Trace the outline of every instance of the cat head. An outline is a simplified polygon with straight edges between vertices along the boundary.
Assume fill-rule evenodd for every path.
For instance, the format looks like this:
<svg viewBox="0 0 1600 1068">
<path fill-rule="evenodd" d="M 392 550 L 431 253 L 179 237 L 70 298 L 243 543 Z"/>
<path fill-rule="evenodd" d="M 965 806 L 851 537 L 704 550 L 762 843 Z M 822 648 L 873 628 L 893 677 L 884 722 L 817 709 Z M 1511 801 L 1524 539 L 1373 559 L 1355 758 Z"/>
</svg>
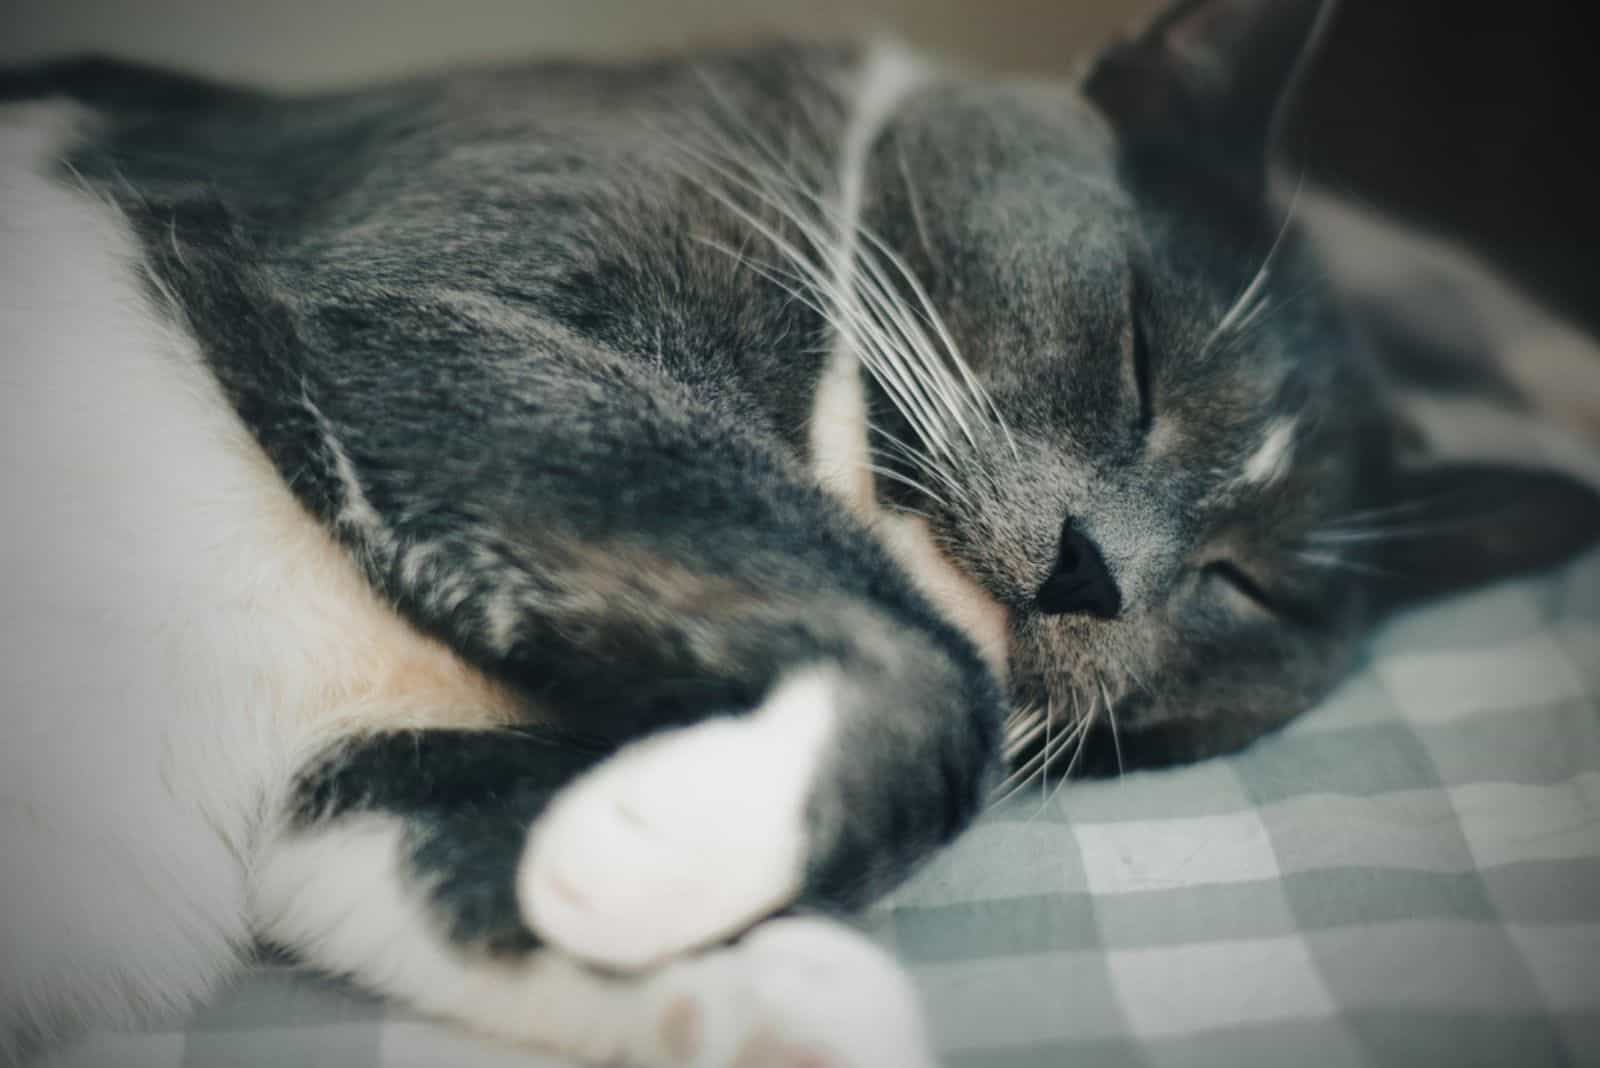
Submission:
<svg viewBox="0 0 1600 1068">
<path fill-rule="evenodd" d="M 1297 191 L 1273 180 L 1267 158 L 1327 10 L 1313 0 L 1185 0 L 1098 57 L 1077 86 L 936 80 L 906 98 L 871 153 L 863 220 L 909 270 L 874 282 L 941 328 L 925 347 L 959 350 L 971 374 L 900 375 L 887 363 L 874 374 L 870 412 L 881 496 L 923 516 L 938 547 L 1006 611 L 1015 750 L 1041 762 L 1040 738 L 1065 755 L 1077 724 L 1089 739 L 1080 758 L 1089 771 L 1164 764 L 1236 749 L 1308 707 L 1347 669 L 1360 640 L 1385 613 L 1432 596 L 1560 562 L 1600 535 L 1600 497 L 1556 472 L 1455 463 L 1422 453 L 1380 359 L 1352 326 L 1292 211 Z M 893 311 L 872 311 L 892 331 Z"/>
</svg>

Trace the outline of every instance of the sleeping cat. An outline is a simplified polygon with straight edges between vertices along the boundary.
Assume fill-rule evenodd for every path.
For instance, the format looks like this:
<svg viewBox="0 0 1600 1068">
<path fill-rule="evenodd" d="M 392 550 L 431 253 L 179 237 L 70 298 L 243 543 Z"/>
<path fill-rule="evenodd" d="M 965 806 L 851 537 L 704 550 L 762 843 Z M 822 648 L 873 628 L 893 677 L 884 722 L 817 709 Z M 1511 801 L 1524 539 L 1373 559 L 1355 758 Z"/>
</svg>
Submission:
<svg viewBox="0 0 1600 1068">
<path fill-rule="evenodd" d="M 963 829 L 995 791 L 1063 774 L 1173 763 L 1236 749 L 1311 704 L 1340 674 L 1373 621 L 1413 598 L 1563 560 L 1600 531 L 1594 495 L 1554 472 L 1445 465 L 1418 453 L 1380 366 L 1343 313 L 1265 163 L 1319 16 L 1317 3 L 1187 0 L 1100 56 L 1077 85 L 988 80 L 939 69 L 888 46 L 792 46 L 609 66 L 549 64 L 453 73 L 355 92 L 284 97 L 96 60 L 13 74 L 0 81 L 0 204 L 7 463 L 5 741 L 0 760 L 0 1060 L 14 1060 L 86 1026 L 128 1025 L 207 996 L 260 938 L 428 1013 L 583 1060 L 657 1064 L 928 1064 L 913 999 L 892 963 L 828 914 L 862 905 Z"/>
</svg>

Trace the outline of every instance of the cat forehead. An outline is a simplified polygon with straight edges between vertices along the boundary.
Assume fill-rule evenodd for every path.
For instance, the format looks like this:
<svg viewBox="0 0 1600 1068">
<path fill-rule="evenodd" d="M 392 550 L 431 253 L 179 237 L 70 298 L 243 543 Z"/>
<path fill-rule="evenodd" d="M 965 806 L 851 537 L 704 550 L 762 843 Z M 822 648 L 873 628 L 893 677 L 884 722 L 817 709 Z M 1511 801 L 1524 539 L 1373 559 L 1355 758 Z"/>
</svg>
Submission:
<svg viewBox="0 0 1600 1068">
<path fill-rule="evenodd" d="M 943 276 L 957 276 L 952 311 L 1017 417 L 1032 424 L 1055 410 L 1050 397 L 1069 389 L 1074 403 L 1120 408 L 1110 392 L 1081 397 L 1081 386 L 1118 373 L 1132 320 L 1146 327 L 1160 413 L 1153 430 L 1175 448 L 1185 447 L 1220 484 L 1254 494 L 1287 484 L 1293 471 L 1322 449 L 1340 447 L 1327 410 L 1354 399 L 1332 368 L 1346 358 L 1319 311 L 1321 287 L 1310 284 L 1289 239 L 1258 286 L 1250 286 L 1279 234 L 1270 211 L 1258 219 L 1203 210 L 1207 200 L 1179 182 L 1173 188 L 1134 186 L 1124 173 L 1117 138 L 1098 110 L 1069 85 L 942 82 L 911 95 L 889 123 L 876 160 L 881 197 L 869 222 L 885 226 L 914 250 L 931 234 L 938 253 L 927 266 L 938 290 Z M 910 186 L 909 203 L 898 203 L 899 189 Z"/>
<path fill-rule="evenodd" d="M 894 167 L 911 171 L 911 176 L 941 184 L 969 184 L 968 198 L 1025 195 L 1099 195 L 1120 198 L 1116 138 L 1101 114 L 1072 87 L 1048 83 L 948 80 L 931 81 L 906 97 L 886 123 L 878 147 Z"/>
</svg>

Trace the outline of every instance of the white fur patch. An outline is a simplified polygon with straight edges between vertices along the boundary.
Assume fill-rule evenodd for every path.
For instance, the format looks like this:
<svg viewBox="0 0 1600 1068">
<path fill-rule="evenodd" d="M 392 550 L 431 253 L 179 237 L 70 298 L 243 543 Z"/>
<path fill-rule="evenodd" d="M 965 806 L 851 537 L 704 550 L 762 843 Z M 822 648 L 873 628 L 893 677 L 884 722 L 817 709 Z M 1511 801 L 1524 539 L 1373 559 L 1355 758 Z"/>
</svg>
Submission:
<svg viewBox="0 0 1600 1068">
<path fill-rule="evenodd" d="M 634 986 L 605 983 L 570 959 L 554 953 L 539 953 L 520 961 L 501 962 L 464 953 L 446 942 L 418 887 L 402 872 L 403 823 L 390 817 L 373 816 L 284 835 L 264 849 L 253 889 L 253 905 L 263 934 L 296 947 L 311 962 L 352 975 L 367 986 L 403 998 L 419 1010 L 463 1022 L 484 1033 L 597 1061 L 614 1059 L 629 1045 L 625 1027 L 640 1011 Z"/>
<path fill-rule="evenodd" d="M 764 923 L 733 948 L 672 966 L 655 982 L 654 1001 L 666 1007 L 653 1015 L 658 1020 L 671 1020 L 670 1012 L 691 1013 L 698 1027 L 697 1046 L 686 1063 L 696 1068 L 728 1068 L 745 1065 L 784 1068 L 932 1068 L 937 1063 L 931 1051 L 920 1006 L 908 977 L 890 956 L 848 927 L 817 918 L 794 918 Z M 660 1049 L 669 1057 L 684 1050 Z"/>
<path fill-rule="evenodd" d="M 481 1033 L 595 1063 L 622 1063 L 648 1068 L 735 1068 L 740 1065 L 855 1068 L 932 1068 L 920 1012 L 908 979 L 887 955 L 850 929 L 819 919 L 783 920 L 764 925 L 733 947 L 682 960 L 637 977 L 603 975 L 554 950 L 541 950 L 519 960 L 501 960 L 463 952 L 444 941 L 426 901 L 401 875 L 403 826 L 391 817 L 371 816 L 281 837 L 265 849 L 256 886 L 256 910 L 267 934 L 302 948 L 312 962 L 352 974 L 366 985 L 401 996 L 422 1011 L 461 1022 Z"/>
<path fill-rule="evenodd" d="M 879 508 L 872 474 L 865 391 L 858 355 L 841 332 L 815 392 L 809 427 L 813 474 L 821 485 L 871 523 L 900 564 L 947 619 L 967 634 L 999 677 L 1004 678 L 1008 659 L 1009 629 L 1005 609 L 947 559 L 928 536 L 926 525 L 913 518 L 887 514 Z M 864 67 L 854 113 L 842 155 L 840 216 L 852 225 L 859 219 L 867 154 L 897 106 L 931 75 L 928 66 L 909 51 L 889 43 L 877 46 Z M 833 257 L 834 292 L 849 292 L 857 236 L 851 231 L 843 234 Z"/>
<path fill-rule="evenodd" d="M 347 557 L 294 499 L 203 368 L 194 340 L 149 306 L 136 241 L 118 210 L 51 170 L 88 115 L 70 105 L 48 102 L 0 108 L 0 427 L 8 459 L 0 474 L 8 521 L 0 531 L 0 566 L 9 624 L 0 630 L 0 705 L 6 709 L 6 744 L 0 746 L 0 901 L 0 1043 L 17 1029 L 82 1017 L 83 1023 L 129 1025 L 141 1006 L 180 1006 L 212 989 L 250 942 L 244 883 L 260 820 L 303 755 L 335 734 L 363 727 L 507 722 L 518 710 L 511 698 L 407 625 L 372 593 Z"/>
<path fill-rule="evenodd" d="M 864 516 L 876 510 L 874 484 L 870 470 L 865 391 L 858 356 L 841 331 L 818 384 L 808 429 L 813 471 L 820 484 Z M 925 67 L 908 50 L 889 44 L 876 46 L 864 65 L 851 123 L 846 135 L 841 160 L 839 215 L 846 225 L 832 256 L 833 293 L 850 292 L 857 239 L 853 227 L 860 215 L 866 161 L 873 144 L 894 109 L 927 76 Z"/>
<path fill-rule="evenodd" d="M 1270 423 L 1259 446 L 1244 463 L 1240 477 L 1245 483 L 1258 486 L 1268 485 L 1284 477 L 1290 469 L 1294 443 L 1295 425 L 1292 419 L 1277 419 Z"/>
<path fill-rule="evenodd" d="M 632 744 L 567 787 L 535 825 L 519 874 L 519 900 L 530 925 L 549 942 L 584 959 L 620 969 L 637 969 L 732 933 L 791 902 L 800 889 L 807 848 L 805 812 L 816 775 L 834 731 L 836 682 L 829 671 L 813 670 L 780 682 L 761 706 L 746 717 L 720 718 L 665 732 Z"/>
<path fill-rule="evenodd" d="M 342 526 L 353 528 L 372 538 L 386 537 L 386 530 L 380 515 L 369 502 L 354 466 L 338 437 L 325 417 L 310 398 L 306 396 L 301 403 L 318 423 L 322 433 L 323 447 L 333 459 L 335 474 L 340 484 L 343 501 L 336 522 Z"/>
<path fill-rule="evenodd" d="M 502 962 L 467 954 L 445 941 L 423 895 L 402 870 L 403 825 L 392 817 L 370 816 L 281 837 L 264 851 L 254 890 L 254 906 L 264 934 L 299 948 L 309 961 L 351 975 L 368 986 L 405 999 L 417 1009 L 464 1023 L 483 1033 L 596 1062 L 612 1062 L 642 1042 L 646 994 L 641 984 L 606 981 L 560 953 L 537 953 L 523 960 Z"/>
</svg>

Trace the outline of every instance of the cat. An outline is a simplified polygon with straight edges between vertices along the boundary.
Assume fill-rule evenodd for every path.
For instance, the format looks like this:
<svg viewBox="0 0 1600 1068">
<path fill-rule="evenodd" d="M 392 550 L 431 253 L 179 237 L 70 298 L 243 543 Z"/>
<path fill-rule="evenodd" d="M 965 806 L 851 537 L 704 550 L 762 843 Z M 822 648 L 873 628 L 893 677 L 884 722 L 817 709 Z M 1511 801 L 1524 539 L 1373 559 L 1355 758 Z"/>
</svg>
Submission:
<svg viewBox="0 0 1600 1068">
<path fill-rule="evenodd" d="M 1183 0 L 1062 84 L 957 74 L 888 44 L 786 45 L 612 64 L 542 63 L 438 74 L 358 91 L 282 96 L 99 59 L 13 72 L 0 81 L 0 159 L 7 470 L 4 788 L 0 788 L 0 1060 L 17 1061 L 89 1027 L 128 1026 L 207 997 L 262 939 L 381 994 L 487 1034 L 599 1063 L 909 1065 L 932 1063 L 912 994 L 895 965 L 835 916 L 873 900 L 966 826 L 992 796 L 1041 777 L 1184 762 L 1237 749 L 1304 709 L 1337 680 L 1373 623 L 1418 598 L 1563 561 L 1600 533 L 1596 495 L 1554 470 L 1453 464 L 1420 450 L 1384 368 L 1324 277 L 1267 162 L 1326 12 L 1305 0 Z"/>
</svg>

